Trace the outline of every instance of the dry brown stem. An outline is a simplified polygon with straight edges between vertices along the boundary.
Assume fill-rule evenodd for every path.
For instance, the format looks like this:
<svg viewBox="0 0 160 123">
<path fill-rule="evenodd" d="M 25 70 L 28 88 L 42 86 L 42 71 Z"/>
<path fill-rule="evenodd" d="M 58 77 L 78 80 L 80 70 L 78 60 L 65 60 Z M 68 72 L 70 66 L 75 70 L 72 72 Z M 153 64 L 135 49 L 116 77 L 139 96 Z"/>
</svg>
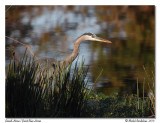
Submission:
<svg viewBox="0 0 160 123">
<path fill-rule="evenodd" d="M 19 41 L 7 36 L 4 36 L 7 38 L 20 44 L 25 46 L 29 52 L 30 52 L 32 56 L 36 58 L 36 57 L 32 51 L 30 50 L 30 46 Z"/>
</svg>

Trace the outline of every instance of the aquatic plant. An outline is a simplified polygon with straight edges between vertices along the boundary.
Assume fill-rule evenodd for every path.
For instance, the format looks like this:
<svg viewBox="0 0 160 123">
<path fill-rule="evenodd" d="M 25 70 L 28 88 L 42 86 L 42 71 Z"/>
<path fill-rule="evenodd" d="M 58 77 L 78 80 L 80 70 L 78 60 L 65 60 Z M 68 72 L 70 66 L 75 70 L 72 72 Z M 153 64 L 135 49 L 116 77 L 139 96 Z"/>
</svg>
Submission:
<svg viewBox="0 0 160 123">
<path fill-rule="evenodd" d="M 66 69 L 59 70 L 57 75 L 50 79 L 47 75 L 47 71 L 42 71 L 37 80 L 37 73 L 39 70 L 39 65 L 35 63 L 34 59 L 29 58 L 25 56 L 18 62 L 14 60 L 10 62 L 7 72 L 6 77 L 6 117 L 80 117 L 86 109 L 85 107 L 87 103 L 86 96 L 88 94 L 87 87 L 87 81 L 84 80 L 87 74 L 88 69 L 84 67 L 84 62 L 83 60 L 79 66 L 78 61 L 73 68 L 73 72 L 72 73 L 71 65 Z M 36 84 L 35 82 L 36 79 Z"/>
</svg>

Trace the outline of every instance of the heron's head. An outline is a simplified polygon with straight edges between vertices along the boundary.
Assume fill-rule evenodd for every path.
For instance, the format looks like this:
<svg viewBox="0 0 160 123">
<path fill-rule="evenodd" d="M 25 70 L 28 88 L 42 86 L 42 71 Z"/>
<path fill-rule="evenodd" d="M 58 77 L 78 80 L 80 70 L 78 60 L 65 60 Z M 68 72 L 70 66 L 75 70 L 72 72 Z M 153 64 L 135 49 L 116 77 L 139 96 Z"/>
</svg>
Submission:
<svg viewBox="0 0 160 123">
<path fill-rule="evenodd" d="M 95 41 L 109 43 L 113 43 L 111 41 L 104 39 L 101 38 L 96 36 L 95 34 L 89 33 L 85 33 L 81 36 L 83 36 L 84 40 L 88 40 Z"/>
</svg>

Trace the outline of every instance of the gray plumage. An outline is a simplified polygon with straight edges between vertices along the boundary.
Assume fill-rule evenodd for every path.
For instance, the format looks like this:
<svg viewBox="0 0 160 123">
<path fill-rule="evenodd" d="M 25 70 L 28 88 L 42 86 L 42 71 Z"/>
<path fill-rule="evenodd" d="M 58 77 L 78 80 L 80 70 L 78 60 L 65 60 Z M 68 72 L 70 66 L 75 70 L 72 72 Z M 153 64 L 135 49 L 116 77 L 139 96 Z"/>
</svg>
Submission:
<svg viewBox="0 0 160 123">
<path fill-rule="evenodd" d="M 98 37 L 94 34 L 90 33 L 85 33 L 79 37 L 75 40 L 74 46 L 72 54 L 65 59 L 61 61 L 56 61 L 55 59 L 51 58 L 41 58 L 35 62 L 40 65 L 41 70 L 47 70 L 49 71 L 49 75 L 50 77 L 55 74 L 55 71 L 56 67 L 60 67 L 60 68 L 65 64 L 66 67 L 72 62 L 76 59 L 77 55 L 78 57 L 80 43 L 85 40 L 94 41 L 104 42 L 107 43 L 111 43 L 111 41 L 103 39 Z M 55 64 L 59 63 L 58 64 L 58 65 Z"/>
</svg>

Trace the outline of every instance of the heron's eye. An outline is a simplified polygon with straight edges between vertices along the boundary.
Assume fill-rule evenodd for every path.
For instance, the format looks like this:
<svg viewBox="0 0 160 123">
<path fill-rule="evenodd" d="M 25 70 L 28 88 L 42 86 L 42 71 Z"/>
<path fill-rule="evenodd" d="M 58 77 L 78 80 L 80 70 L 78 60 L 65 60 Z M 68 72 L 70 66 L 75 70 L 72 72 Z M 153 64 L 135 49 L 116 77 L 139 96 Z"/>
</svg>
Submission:
<svg viewBox="0 0 160 123">
<path fill-rule="evenodd" d="M 93 33 L 92 38 L 95 38 L 97 36 L 94 34 Z"/>
</svg>

